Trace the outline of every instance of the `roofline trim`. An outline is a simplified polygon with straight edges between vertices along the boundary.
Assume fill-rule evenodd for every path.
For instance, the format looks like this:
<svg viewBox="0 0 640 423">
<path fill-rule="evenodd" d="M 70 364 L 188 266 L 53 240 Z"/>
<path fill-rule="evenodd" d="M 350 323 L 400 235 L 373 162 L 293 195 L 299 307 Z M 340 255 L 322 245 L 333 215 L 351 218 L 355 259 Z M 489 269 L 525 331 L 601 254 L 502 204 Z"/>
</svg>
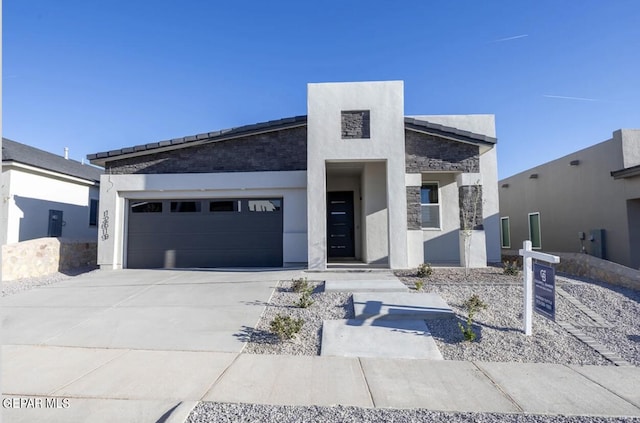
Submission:
<svg viewBox="0 0 640 423">
<path fill-rule="evenodd" d="M 616 171 L 612 171 L 610 172 L 611 176 L 615 179 L 623 179 L 636 176 L 640 176 L 640 165 L 636 165 L 628 168 L 624 168 Z"/>
<path fill-rule="evenodd" d="M 12 168 L 19 170 L 27 171 L 46 176 L 51 176 L 60 179 L 91 186 L 99 186 L 99 180 L 87 179 L 58 172 L 27 164 L 13 160 L 2 161 L 3 169 L 8 168 L 9 170 Z"/>
<path fill-rule="evenodd" d="M 439 136 L 453 140 L 470 143 L 478 145 L 480 144 L 494 146 L 497 142 L 497 138 L 462 130 L 455 128 L 429 122 L 409 117 L 405 117 L 405 128 L 419 132 L 426 133 Z"/>
</svg>

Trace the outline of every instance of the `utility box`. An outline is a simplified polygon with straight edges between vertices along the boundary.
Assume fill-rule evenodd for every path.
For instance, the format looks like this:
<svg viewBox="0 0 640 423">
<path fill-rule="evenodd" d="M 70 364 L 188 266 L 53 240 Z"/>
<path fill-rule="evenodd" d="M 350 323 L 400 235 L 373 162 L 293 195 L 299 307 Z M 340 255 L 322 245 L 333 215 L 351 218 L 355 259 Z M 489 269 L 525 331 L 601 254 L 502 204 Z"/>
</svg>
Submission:
<svg viewBox="0 0 640 423">
<path fill-rule="evenodd" d="M 590 231 L 590 235 L 589 239 L 590 243 L 590 249 L 591 255 L 602 259 L 606 259 L 606 252 L 605 233 L 605 229 L 594 229 Z"/>
</svg>

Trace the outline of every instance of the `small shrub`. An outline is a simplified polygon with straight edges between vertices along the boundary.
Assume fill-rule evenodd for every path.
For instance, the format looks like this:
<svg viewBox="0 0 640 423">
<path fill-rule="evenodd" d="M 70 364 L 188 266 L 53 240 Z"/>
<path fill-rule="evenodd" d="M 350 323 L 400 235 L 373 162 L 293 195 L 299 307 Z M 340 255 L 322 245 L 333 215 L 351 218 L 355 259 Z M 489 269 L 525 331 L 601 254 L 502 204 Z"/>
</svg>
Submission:
<svg viewBox="0 0 640 423">
<path fill-rule="evenodd" d="M 311 298 L 312 288 L 303 291 L 301 296 L 299 300 L 295 303 L 296 306 L 300 308 L 307 308 L 311 306 L 314 302 Z"/>
<path fill-rule="evenodd" d="M 428 263 L 424 263 L 420 265 L 419 265 L 417 269 L 416 275 L 421 278 L 423 278 L 431 276 L 433 269 L 432 269 L 430 264 Z"/>
<path fill-rule="evenodd" d="M 422 290 L 422 289 L 424 285 L 424 281 L 420 280 L 419 280 L 415 282 L 415 289 L 418 291 Z"/>
<path fill-rule="evenodd" d="M 509 261 L 504 261 L 503 266 L 503 274 L 512 276 L 516 276 L 518 275 L 520 271 L 516 261 L 515 260 L 511 262 Z"/>
<path fill-rule="evenodd" d="M 465 340 L 471 342 L 475 340 L 477 336 L 473 329 L 473 318 L 478 311 L 482 310 L 487 308 L 487 304 L 482 301 L 476 293 L 468 299 L 463 303 L 463 306 L 467 312 L 466 327 L 459 322 L 458 321 L 458 325 L 462 333 Z"/>
<path fill-rule="evenodd" d="M 270 323 L 270 328 L 273 333 L 277 335 L 280 340 L 288 340 L 293 338 L 301 329 L 304 323 L 304 319 L 300 318 L 295 319 L 290 316 L 286 315 L 277 314 L 274 319 Z"/>
<path fill-rule="evenodd" d="M 297 293 L 300 293 L 306 291 L 311 290 L 309 283 L 306 277 L 302 278 L 296 279 L 292 279 L 292 290 Z"/>
</svg>

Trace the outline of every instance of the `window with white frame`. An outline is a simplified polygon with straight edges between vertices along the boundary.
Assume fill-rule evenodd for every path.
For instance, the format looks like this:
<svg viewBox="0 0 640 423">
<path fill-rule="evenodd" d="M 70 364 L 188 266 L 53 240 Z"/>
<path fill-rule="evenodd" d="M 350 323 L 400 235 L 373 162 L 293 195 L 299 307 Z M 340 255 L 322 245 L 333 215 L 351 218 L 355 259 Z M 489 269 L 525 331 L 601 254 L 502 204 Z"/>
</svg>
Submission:
<svg viewBox="0 0 640 423">
<path fill-rule="evenodd" d="M 541 234 L 540 215 L 541 214 L 538 212 L 528 214 L 529 226 L 529 239 L 532 244 L 532 248 L 537 249 L 541 249 Z"/>
<path fill-rule="evenodd" d="M 423 183 L 421 189 L 421 216 L 422 228 L 427 229 L 441 229 L 440 218 L 439 188 L 438 183 L 433 183 Z"/>
<path fill-rule="evenodd" d="M 510 226 L 509 217 L 502 217 L 501 220 L 501 247 L 504 248 L 511 248 L 510 241 Z"/>
</svg>

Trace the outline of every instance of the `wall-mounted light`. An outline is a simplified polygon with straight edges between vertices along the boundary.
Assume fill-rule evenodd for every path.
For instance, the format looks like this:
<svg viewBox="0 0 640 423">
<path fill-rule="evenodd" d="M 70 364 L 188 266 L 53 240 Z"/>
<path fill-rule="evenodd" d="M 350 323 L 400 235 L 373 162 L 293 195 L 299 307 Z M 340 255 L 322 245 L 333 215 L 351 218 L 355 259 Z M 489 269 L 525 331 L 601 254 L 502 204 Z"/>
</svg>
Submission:
<svg viewBox="0 0 640 423">
<path fill-rule="evenodd" d="M 509 186 L 509 184 L 507 183 L 505 183 L 500 186 L 503 188 L 508 188 Z"/>
<path fill-rule="evenodd" d="M 538 174 L 536 173 L 534 173 L 530 175 L 529 178 L 532 179 L 538 179 Z"/>
<path fill-rule="evenodd" d="M 578 166 L 580 164 L 580 160 L 573 160 L 570 162 L 570 166 Z"/>
</svg>

